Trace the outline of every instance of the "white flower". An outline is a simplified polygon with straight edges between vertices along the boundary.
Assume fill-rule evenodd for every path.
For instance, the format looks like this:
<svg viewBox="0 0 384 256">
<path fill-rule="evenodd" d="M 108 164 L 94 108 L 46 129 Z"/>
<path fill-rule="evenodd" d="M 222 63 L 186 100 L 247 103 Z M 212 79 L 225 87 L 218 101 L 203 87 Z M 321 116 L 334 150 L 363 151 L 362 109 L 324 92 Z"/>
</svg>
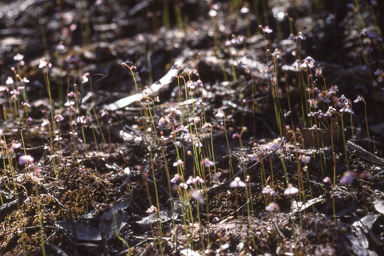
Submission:
<svg viewBox="0 0 384 256">
<path fill-rule="evenodd" d="M 41 125 L 41 126 L 45 126 L 50 124 L 49 120 L 45 119 L 44 119 Z"/>
<path fill-rule="evenodd" d="M 18 53 L 12 58 L 16 61 L 20 61 L 23 60 L 24 56 Z"/>
<path fill-rule="evenodd" d="M 240 9 L 240 13 L 244 14 L 249 12 L 249 8 L 248 8 L 244 6 Z"/>
<path fill-rule="evenodd" d="M 46 66 L 47 64 L 47 63 L 44 59 L 40 59 L 39 68 L 42 68 Z"/>
<path fill-rule="evenodd" d="M 46 59 L 43 58 L 41 59 L 40 60 L 39 68 L 43 68 L 47 66 L 50 68 L 52 67 L 52 64 L 44 60 Z"/>
<path fill-rule="evenodd" d="M 290 195 L 295 194 L 299 192 L 298 188 L 292 186 L 292 184 L 288 184 L 288 187 L 284 192 L 285 195 Z"/>
<path fill-rule="evenodd" d="M 213 9 L 212 8 L 209 12 L 209 16 L 213 17 L 217 16 L 217 11 Z"/>
<path fill-rule="evenodd" d="M 218 118 L 225 117 L 225 113 L 221 110 L 219 110 L 217 114 L 216 113 L 215 117 L 220 117 Z"/>
<path fill-rule="evenodd" d="M 246 187 L 246 184 L 242 181 L 241 180 L 239 177 L 236 177 L 229 185 L 230 189 L 231 188 Z"/>
<path fill-rule="evenodd" d="M 68 100 L 65 104 L 64 102 L 64 106 L 69 107 L 74 105 L 76 103 L 74 101 L 70 101 Z"/>
<path fill-rule="evenodd" d="M 13 82 L 14 82 L 12 77 L 8 76 L 8 77 L 5 83 L 8 84 L 13 84 Z"/>
<path fill-rule="evenodd" d="M 175 167 L 180 165 L 183 166 L 184 166 L 184 164 L 182 160 L 180 158 L 178 161 L 173 163 L 173 167 L 174 165 Z"/>
<path fill-rule="evenodd" d="M 187 189 L 188 187 L 188 185 L 184 183 L 180 183 L 179 186 L 181 188 Z"/>
<path fill-rule="evenodd" d="M 195 139 L 194 143 L 195 147 L 202 147 L 202 144 L 199 139 Z"/>
<path fill-rule="evenodd" d="M 307 163 L 307 165 L 310 161 L 310 156 L 301 155 L 303 156 L 301 156 L 301 160 L 303 163 Z"/>
<path fill-rule="evenodd" d="M 85 73 L 82 77 L 82 82 L 83 84 L 88 82 L 89 80 L 87 75 Z"/>
<path fill-rule="evenodd" d="M 267 33 L 271 33 L 274 31 L 271 29 L 267 26 L 266 25 L 263 29 L 263 32 Z"/>
</svg>

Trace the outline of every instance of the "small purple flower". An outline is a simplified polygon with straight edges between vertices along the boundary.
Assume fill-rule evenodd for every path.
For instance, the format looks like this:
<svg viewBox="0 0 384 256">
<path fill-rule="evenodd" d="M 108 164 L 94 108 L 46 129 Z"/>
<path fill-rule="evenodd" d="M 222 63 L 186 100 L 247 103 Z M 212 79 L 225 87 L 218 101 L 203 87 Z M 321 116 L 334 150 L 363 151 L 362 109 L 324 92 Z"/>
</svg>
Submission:
<svg viewBox="0 0 384 256">
<path fill-rule="evenodd" d="M 356 103 L 360 101 L 366 102 L 365 101 L 364 97 L 363 97 L 359 95 L 355 101 L 354 99 L 354 103 Z"/>
<path fill-rule="evenodd" d="M 295 194 L 299 192 L 299 189 L 295 187 L 291 184 L 288 184 L 288 187 L 284 192 L 285 195 L 291 195 Z"/>
<path fill-rule="evenodd" d="M 214 162 L 209 160 L 210 159 L 206 158 L 204 159 L 200 162 L 206 166 L 204 167 L 208 167 L 206 168 L 213 166 L 214 164 Z"/>
<path fill-rule="evenodd" d="M 200 122 L 200 118 L 199 117 L 195 117 L 193 118 L 189 118 L 189 120 L 187 121 L 194 123 L 199 123 Z"/>
<path fill-rule="evenodd" d="M 247 175 L 245 182 L 248 183 L 252 180 L 251 179 L 249 175 Z"/>
<path fill-rule="evenodd" d="M 374 74 L 377 76 L 381 75 L 383 72 L 383 70 L 379 68 L 377 71 L 376 70 Z"/>
<path fill-rule="evenodd" d="M 56 49 L 59 50 L 57 51 L 61 53 L 65 52 L 65 48 L 66 49 L 64 45 L 61 43 L 59 43 L 56 47 Z"/>
<path fill-rule="evenodd" d="M 79 116 L 76 118 L 76 122 L 81 124 L 86 125 L 88 121 L 88 118 L 87 118 L 83 116 Z"/>
<path fill-rule="evenodd" d="M 58 114 L 56 114 L 54 118 L 56 122 L 60 122 L 64 120 L 64 117 L 62 115 Z"/>
<path fill-rule="evenodd" d="M 11 90 L 10 94 L 13 95 L 20 95 L 20 91 L 18 90 Z"/>
<path fill-rule="evenodd" d="M 22 143 L 13 141 L 11 145 L 11 148 L 14 149 L 20 148 L 22 145 Z"/>
<path fill-rule="evenodd" d="M 268 194 L 272 196 L 276 196 L 279 194 L 272 189 L 274 188 L 272 188 L 268 185 L 262 189 L 262 193 L 264 194 Z"/>
<path fill-rule="evenodd" d="M 281 148 L 281 143 L 279 139 L 274 139 L 273 141 L 268 147 L 269 150 L 277 150 Z"/>
<path fill-rule="evenodd" d="M 202 177 L 196 176 L 193 180 L 193 184 L 201 183 L 204 184 L 205 183 L 204 179 L 200 178 Z"/>
<path fill-rule="evenodd" d="M 68 93 L 67 96 L 71 98 L 73 98 L 77 95 L 72 91 Z"/>
<path fill-rule="evenodd" d="M 331 180 L 328 176 L 324 178 L 323 181 L 325 183 L 331 183 Z"/>
<path fill-rule="evenodd" d="M 300 61 L 298 60 L 297 60 L 291 65 L 295 68 L 297 68 L 295 69 L 299 71 L 301 67 Z"/>
<path fill-rule="evenodd" d="M 307 165 L 310 161 L 310 156 L 301 155 L 303 156 L 301 156 L 301 160 L 303 163 L 307 163 Z"/>
<path fill-rule="evenodd" d="M 199 202 L 199 204 L 204 204 L 205 202 L 204 198 L 200 192 L 201 191 L 193 189 L 188 192 L 188 194 L 193 198 Z"/>
<path fill-rule="evenodd" d="M 233 188 L 246 187 L 246 183 L 245 183 L 242 181 L 241 180 L 239 177 L 236 177 L 229 185 L 230 188 Z"/>
<path fill-rule="evenodd" d="M 188 187 L 188 185 L 184 183 L 180 183 L 179 186 L 181 188 L 187 189 Z"/>
<path fill-rule="evenodd" d="M 163 126 L 164 125 L 166 121 L 164 117 L 161 117 L 158 123 L 159 126 Z"/>
<path fill-rule="evenodd" d="M 187 133 L 185 134 L 184 135 L 184 140 L 189 143 L 192 142 L 193 139 L 193 135 L 189 134 L 191 133 Z"/>
<path fill-rule="evenodd" d="M 263 32 L 266 33 L 271 33 L 274 31 L 271 29 L 267 26 L 266 25 L 263 29 Z"/>
<path fill-rule="evenodd" d="M 306 40 L 306 37 L 301 33 L 303 32 L 298 32 L 297 37 L 301 39 L 302 40 Z"/>
<path fill-rule="evenodd" d="M 349 108 L 347 104 L 345 105 L 343 105 L 345 106 L 338 111 L 343 112 L 347 112 L 353 114 L 354 114 L 354 113 L 351 108 Z"/>
<path fill-rule="evenodd" d="M 175 131 L 176 132 L 182 131 L 188 133 L 189 131 L 187 128 L 181 125 L 182 126 L 178 126 Z"/>
<path fill-rule="evenodd" d="M 353 180 L 354 175 L 355 177 L 355 172 L 351 171 L 348 171 L 344 173 L 343 176 L 340 181 L 343 184 L 348 184 L 352 182 Z"/>
<path fill-rule="evenodd" d="M 278 59 L 282 59 L 282 54 L 281 50 L 280 50 L 276 48 L 274 52 L 271 54 L 274 60 L 276 57 Z"/>
<path fill-rule="evenodd" d="M 28 155 L 23 155 L 19 157 L 19 165 L 21 166 L 27 164 L 32 164 L 34 160 L 34 158 L 32 156 Z"/>
<path fill-rule="evenodd" d="M 311 57 L 310 56 L 308 57 L 307 58 L 303 60 L 303 63 L 299 66 L 304 69 L 309 68 L 313 68 L 314 66 L 315 60 Z"/>
<path fill-rule="evenodd" d="M 147 209 L 146 213 L 150 214 L 154 213 L 159 211 L 158 210 L 157 207 L 156 207 L 152 205 L 151 207 Z"/>
<path fill-rule="evenodd" d="M 279 211 L 280 209 L 278 204 L 276 203 L 271 203 L 267 206 L 266 206 L 265 210 L 271 212 L 275 211 Z"/>
<path fill-rule="evenodd" d="M 175 174 L 174 178 L 173 178 L 169 181 L 172 183 L 176 183 L 181 180 L 182 180 L 182 176 L 178 174 Z"/>
<path fill-rule="evenodd" d="M 201 80 L 197 80 L 195 83 L 196 86 L 203 87 L 203 84 Z M 196 72 L 197 76 L 198 76 L 198 75 Z"/>
<path fill-rule="evenodd" d="M 194 142 L 195 147 L 202 147 L 203 146 L 200 140 L 199 139 L 195 139 Z"/>
</svg>

